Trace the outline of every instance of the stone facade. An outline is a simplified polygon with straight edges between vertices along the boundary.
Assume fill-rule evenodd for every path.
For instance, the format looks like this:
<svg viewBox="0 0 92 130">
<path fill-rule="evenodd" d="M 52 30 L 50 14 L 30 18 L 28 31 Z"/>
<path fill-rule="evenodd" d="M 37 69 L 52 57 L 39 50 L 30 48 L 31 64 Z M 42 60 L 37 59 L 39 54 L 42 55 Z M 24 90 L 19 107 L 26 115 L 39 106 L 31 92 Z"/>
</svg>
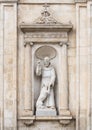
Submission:
<svg viewBox="0 0 92 130">
<path fill-rule="evenodd" d="M 1 87 L 0 92 L 0 130 L 64 130 L 92 130 L 92 89 L 91 91 L 92 85 L 92 35 L 92 1 L 90 0 L 0 0 L 0 57 L 0 83 Z M 57 115 L 51 116 L 45 116 L 37 116 L 36 113 L 36 103 L 40 93 L 40 79 L 36 77 L 35 70 L 37 60 L 36 53 L 37 49 L 41 48 L 43 46 L 47 46 L 53 48 L 56 52 L 55 56 L 51 62 L 55 68 L 56 72 L 55 95 L 55 106 L 57 111 Z M 45 18 L 44 14 L 44 7 L 46 16 Z M 52 15 L 49 18 L 49 12 Z M 46 52 L 49 53 L 49 48 Z M 50 55 L 53 55 L 52 50 Z M 46 8 L 46 3 L 48 3 Z"/>
</svg>

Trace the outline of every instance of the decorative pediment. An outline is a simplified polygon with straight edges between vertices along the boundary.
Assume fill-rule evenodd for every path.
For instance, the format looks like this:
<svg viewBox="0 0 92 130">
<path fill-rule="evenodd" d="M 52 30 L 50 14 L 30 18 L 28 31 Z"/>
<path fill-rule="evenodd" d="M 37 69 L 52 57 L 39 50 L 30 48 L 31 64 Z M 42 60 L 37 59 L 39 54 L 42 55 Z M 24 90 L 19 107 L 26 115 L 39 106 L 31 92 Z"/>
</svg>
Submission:
<svg viewBox="0 0 92 130">
<path fill-rule="evenodd" d="M 69 22 L 68 24 L 61 23 L 59 22 L 54 18 L 53 17 L 49 11 L 48 12 L 48 7 L 49 7 L 46 3 L 44 6 L 44 10 L 42 12 L 40 17 L 38 18 L 31 24 L 22 23 L 20 26 L 20 27 L 23 33 L 24 31 L 24 33 L 31 32 L 67 32 L 71 31 L 72 27 L 73 29 L 72 23 Z"/>
<path fill-rule="evenodd" d="M 44 9 L 42 12 L 40 17 L 36 19 L 37 20 L 33 23 L 38 24 L 59 24 L 61 23 L 57 22 L 58 21 L 54 18 L 53 17 L 49 11 L 48 10 L 49 5 L 46 3 L 45 3 L 44 7 L 43 5 Z"/>
</svg>

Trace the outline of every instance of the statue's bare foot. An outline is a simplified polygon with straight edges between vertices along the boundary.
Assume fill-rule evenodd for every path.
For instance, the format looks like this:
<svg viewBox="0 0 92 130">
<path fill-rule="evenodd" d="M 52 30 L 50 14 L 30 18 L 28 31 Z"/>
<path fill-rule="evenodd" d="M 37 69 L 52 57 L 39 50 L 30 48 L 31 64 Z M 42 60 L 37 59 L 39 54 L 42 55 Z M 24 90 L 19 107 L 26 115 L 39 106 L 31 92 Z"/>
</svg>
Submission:
<svg viewBox="0 0 92 130">
<path fill-rule="evenodd" d="M 40 106 L 40 109 L 44 109 L 46 107 L 44 106 Z"/>
<path fill-rule="evenodd" d="M 54 109 L 55 109 L 55 106 L 47 106 L 47 108 Z"/>
</svg>

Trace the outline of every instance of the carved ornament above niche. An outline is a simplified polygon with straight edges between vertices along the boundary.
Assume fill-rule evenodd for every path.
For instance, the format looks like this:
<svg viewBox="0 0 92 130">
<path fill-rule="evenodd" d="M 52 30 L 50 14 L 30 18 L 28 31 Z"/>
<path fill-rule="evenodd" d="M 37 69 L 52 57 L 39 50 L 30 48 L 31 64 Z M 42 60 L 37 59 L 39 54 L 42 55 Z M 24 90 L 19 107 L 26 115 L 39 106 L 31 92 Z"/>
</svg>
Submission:
<svg viewBox="0 0 92 130">
<path fill-rule="evenodd" d="M 47 25 L 52 24 L 58 24 L 60 23 L 56 21 L 55 18 L 53 18 L 48 10 L 49 4 L 48 6 L 46 2 L 45 5 L 42 7 L 44 7 L 44 11 L 41 13 L 41 17 L 40 17 L 33 23 L 40 24 L 49 24 Z"/>
<path fill-rule="evenodd" d="M 71 22 L 67 23 L 69 24 L 64 24 L 59 22 L 54 18 L 50 15 L 52 14 L 47 10 L 47 7 L 50 7 L 46 4 L 45 3 L 44 10 L 41 14 L 41 17 L 37 18 L 32 24 L 27 24 L 23 22 L 20 26 L 21 29 L 23 33 L 30 32 L 67 32 L 67 33 L 72 30 L 73 26 Z"/>
</svg>

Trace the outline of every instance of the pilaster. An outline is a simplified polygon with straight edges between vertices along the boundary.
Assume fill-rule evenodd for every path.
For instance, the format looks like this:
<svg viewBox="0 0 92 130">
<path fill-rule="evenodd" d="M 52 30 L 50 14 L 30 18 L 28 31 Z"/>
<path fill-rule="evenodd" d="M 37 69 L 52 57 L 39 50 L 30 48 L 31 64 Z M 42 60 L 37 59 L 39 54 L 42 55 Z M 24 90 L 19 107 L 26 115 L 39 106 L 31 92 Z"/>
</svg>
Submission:
<svg viewBox="0 0 92 130">
<path fill-rule="evenodd" d="M 17 130 L 17 1 L 0 1 L 0 18 L 1 18 L 0 22 L 0 26 L 2 27 L 0 30 L 0 50 L 2 50 L 2 53 L 0 57 L 1 61 L 0 73 L 1 77 L 0 76 L 1 84 L 1 90 L 0 101 L 2 105 L 0 105 L 1 106 L 0 110 L 2 114 L 1 118 L 0 116 L 0 121 L 1 127 L 0 125 L 1 130 L 9 129 L 16 130 Z"/>
<path fill-rule="evenodd" d="M 61 79 L 61 81 L 59 89 L 59 97 L 60 95 L 59 100 L 59 106 L 60 104 L 59 108 L 60 106 L 59 110 L 59 114 L 62 116 L 70 116 L 69 105 L 69 93 L 68 78 L 68 58 L 67 51 L 68 47 L 67 49 L 68 44 L 66 43 L 61 43 L 63 42 L 60 43 L 61 49 L 61 56 L 60 60 L 61 64 L 60 62 L 61 66 L 61 71 L 60 69 L 61 75 L 60 73 L 61 77 L 60 75 Z"/>
</svg>

